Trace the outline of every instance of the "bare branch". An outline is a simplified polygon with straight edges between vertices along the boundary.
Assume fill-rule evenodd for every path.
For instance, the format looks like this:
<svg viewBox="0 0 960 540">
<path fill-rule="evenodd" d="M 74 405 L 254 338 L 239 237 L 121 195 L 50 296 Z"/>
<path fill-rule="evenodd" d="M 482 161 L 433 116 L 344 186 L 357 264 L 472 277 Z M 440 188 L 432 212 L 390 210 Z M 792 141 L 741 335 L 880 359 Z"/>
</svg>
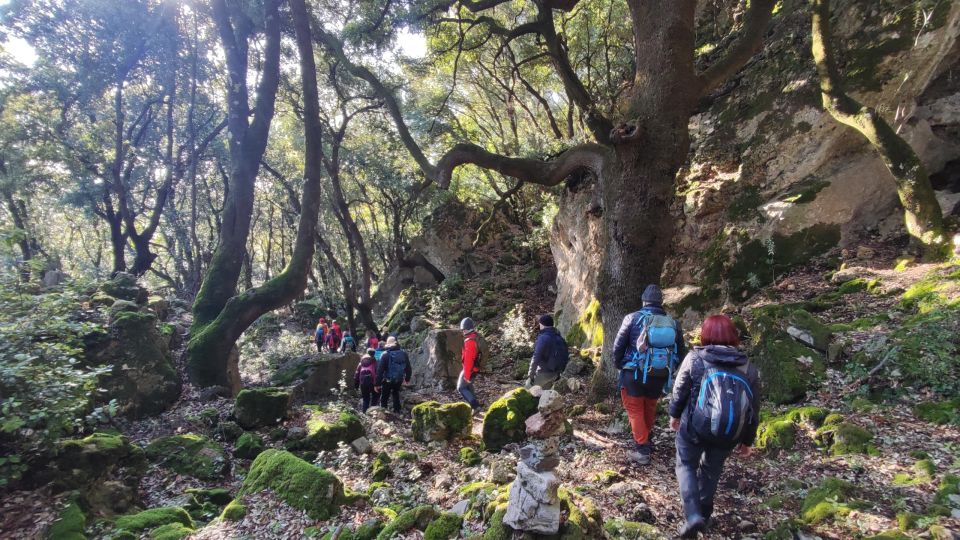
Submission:
<svg viewBox="0 0 960 540">
<path fill-rule="evenodd" d="M 489 152 L 477 145 L 465 143 L 461 143 L 450 149 L 438 163 L 436 181 L 439 187 L 446 189 L 449 185 L 453 170 L 462 165 L 469 164 L 492 170 L 524 182 L 547 186 L 553 186 L 562 182 L 571 174 L 580 170 L 589 170 L 597 175 L 601 174 L 604 162 L 608 159 L 610 150 L 604 146 L 592 143 L 582 144 L 569 149 L 553 160 L 545 161 L 537 159 L 510 157 Z"/>
</svg>

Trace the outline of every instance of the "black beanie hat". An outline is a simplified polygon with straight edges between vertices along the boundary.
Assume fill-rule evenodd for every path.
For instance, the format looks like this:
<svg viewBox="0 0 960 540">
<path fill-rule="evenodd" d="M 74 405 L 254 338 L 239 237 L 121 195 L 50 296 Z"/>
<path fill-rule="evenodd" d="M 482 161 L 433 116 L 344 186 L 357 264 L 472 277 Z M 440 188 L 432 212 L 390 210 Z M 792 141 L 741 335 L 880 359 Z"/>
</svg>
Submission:
<svg viewBox="0 0 960 540">
<path fill-rule="evenodd" d="M 650 304 L 661 305 L 663 301 L 663 294 L 659 286 L 650 283 L 643 292 L 641 299 L 644 304 Z"/>
<path fill-rule="evenodd" d="M 546 327 L 554 327 L 554 322 L 553 318 L 551 314 L 544 314 L 539 317 L 539 323 Z"/>
</svg>

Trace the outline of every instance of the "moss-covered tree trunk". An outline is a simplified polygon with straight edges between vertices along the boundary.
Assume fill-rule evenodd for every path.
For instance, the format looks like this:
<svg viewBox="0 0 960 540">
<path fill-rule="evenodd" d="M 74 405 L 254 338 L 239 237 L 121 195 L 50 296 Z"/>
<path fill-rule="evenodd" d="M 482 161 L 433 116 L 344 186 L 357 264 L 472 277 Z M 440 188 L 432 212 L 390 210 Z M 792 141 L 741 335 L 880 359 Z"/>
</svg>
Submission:
<svg viewBox="0 0 960 540">
<path fill-rule="evenodd" d="M 249 45 L 257 30 L 253 21 L 240 9 L 224 0 L 214 0 L 212 4 L 214 18 L 224 50 L 229 75 L 227 85 L 229 145 L 230 155 L 229 190 L 223 212 L 219 243 L 205 275 L 193 307 L 194 318 L 187 350 L 187 367 L 190 378 L 199 386 L 226 385 L 237 388 L 240 381 L 229 381 L 227 375 L 228 361 L 236 340 L 245 328 L 244 322 L 257 311 L 249 301 L 235 302 L 228 309 L 228 304 L 233 300 L 245 256 L 253 209 L 254 185 L 275 109 L 276 94 L 279 83 L 280 41 L 279 0 L 267 0 L 263 5 L 265 41 L 254 115 L 251 122 L 247 85 Z M 262 302 L 285 288 L 278 283 L 267 283 L 256 299 Z M 251 296 L 242 294 L 238 299 Z M 232 321 L 226 317 L 238 317 Z"/>
<path fill-rule="evenodd" d="M 812 51 L 820 79 L 820 85 L 823 106 L 835 120 L 858 131 L 878 152 L 896 181 L 899 199 L 904 209 L 904 219 L 907 231 L 913 239 L 923 246 L 929 256 L 942 257 L 947 244 L 947 237 L 939 204 L 936 198 L 925 167 L 911 147 L 874 109 L 861 104 L 846 93 L 836 63 L 831 42 L 830 11 L 830 0 L 813 0 L 812 33 Z"/>
</svg>

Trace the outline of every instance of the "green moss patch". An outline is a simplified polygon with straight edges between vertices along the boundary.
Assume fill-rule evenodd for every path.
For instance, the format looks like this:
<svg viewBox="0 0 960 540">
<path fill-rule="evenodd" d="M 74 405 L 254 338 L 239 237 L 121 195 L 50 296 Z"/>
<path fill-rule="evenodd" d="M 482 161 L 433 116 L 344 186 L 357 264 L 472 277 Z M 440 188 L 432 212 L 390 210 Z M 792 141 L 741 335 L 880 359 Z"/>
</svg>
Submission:
<svg viewBox="0 0 960 540">
<path fill-rule="evenodd" d="M 85 540 L 86 517 L 84 513 L 76 502 L 72 500 L 61 512 L 49 529 L 47 537 L 50 540 Z"/>
<path fill-rule="evenodd" d="M 147 457 L 161 466 L 203 480 L 211 480 L 223 477 L 228 470 L 229 464 L 223 446 L 204 436 L 195 434 L 185 434 L 158 438 L 150 443 L 145 449 Z"/>
<path fill-rule="evenodd" d="M 262 438 L 258 434 L 248 432 L 241 435 L 236 442 L 234 453 L 235 457 L 243 459 L 253 459 L 266 449 L 265 444 Z"/>
<path fill-rule="evenodd" d="M 568 344 L 575 346 L 591 348 L 602 347 L 603 341 L 603 329 L 602 320 L 600 314 L 600 302 L 596 299 L 592 299 L 588 306 L 573 325 L 565 337 Z"/>
<path fill-rule="evenodd" d="M 398 535 L 414 529 L 422 530 L 426 529 L 431 522 L 439 517 L 439 513 L 433 506 L 427 505 L 423 505 L 406 511 L 401 513 L 386 526 L 377 536 L 377 540 L 388 540 Z"/>
<path fill-rule="evenodd" d="M 459 402 L 442 405 L 434 400 L 415 405 L 412 410 L 412 427 L 414 438 L 419 441 L 423 442 L 451 440 L 469 434 L 472 427 L 472 409 L 467 403 Z"/>
<path fill-rule="evenodd" d="M 247 508 L 239 499 L 231 502 L 226 506 L 220 516 L 220 519 L 226 521 L 240 521 L 246 516 Z"/>
<path fill-rule="evenodd" d="M 524 388 L 517 388 L 491 404 L 484 418 L 482 432 L 482 437 L 485 449 L 490 452 L 498 452 L 507 444 L 511 442 L 520 442 L 526 437 L 525 422 L 527 418 L 535 413 L 537 409 L 537 399 Z"/>
<path fill-rule="evenodd" d="M 150 532 L 150 538 L 153 540 L 179 540 L 188 536 L 194 532 L 194 529 L 186 526 L 180 523 L 169 523 L 155 529 Z"/>
<path fill-rule="evenodd" d="M 309 415 L 306 423 L 307 435 L 302 439 L 288 442 L 287 448 L 292 451 L 315 451 L 335 449 L 340 442 L 349 443 L 365 435 L 365 430 L 356 412 L 351 409 L 340 406 L 333 406 L 326 408 L 315 406 L 306 406 Z"/>
<path fill-rule="evenodd" d="M 295 508 L 305 510 L 312 519 L 325 520 L 336 514 L 340 505 L 345 499 L 342 482 L 334 475 L 294 456 L 288 452 L 273 449 L 269 449 L 260 454 L 253 462 L 241 489 L 240 495 L 271 489 L 283 500 Z"/>
<path fill-rule="evenodd" d="M 513 538 L 513 530 L 503 522 L 507 510 L 503 508 L 498 510 L 490 517 L 483 535 L 482 540 L 509 540 Z"/>
<path fill-rule="evenodd" d="M 173 523 L 178 523 L 192 529 L 194 525 L 193 521 L 189 514 L 184 508 L 178 507 L 163 507 L 150 509 L 134 514 L 130 514 L 118 517 L 115 522 L 116 528 L 123 531 L 134 532 L 141 532 L 168 524 Z"/>
<path fill-rule="evenodd" d="M 775 235 L 768 241 L 750 240 L 743 245 L 732 264 L 727 269 L 724 276 L 727 282 L 730 295 L 735 298 L 749 296 L 770 283 L 777 277 L 821 254 L 836 246 L 840 239 L 840 229 L 838 225 L 828 224 L 818 224 L 789 236 Z"/>
<path fill-rule="evenodd" d="M 856 278 L 840 285 L 838 292 L 845 295 L 864 291 L 872 293 L 879 293 L 881 290 L 881 283 L 878 279 Z"/>
<path fill-rule="evenodd" d="M 870 431 L 854 424 L 846 422 L 835 424 L 826 424 L 817 430 L 817 439 L 827 446 L 830 454 L 836 456 L 852 454 L 875 454 L 879 452 L 871 442 L 874 436 Z"/>
<path fill-rule="evenodd" d="M 616 471 L 610 470 L 606 470 L 601 472 L 594 475 L 593 480 L 598 483 L 605 485 L 613 484 L 614 483 L 623 480 L 623 476 Z"/>
<path fill-rule="evenodd" d="M 796 436 L 796 427 L 795 423 L 782 417 L 776 417 L 762 421 L 758 429 L 755 445 L 757 449 L 775 453 L 793 448 Z"/>
<path fill-rule="evenodd" d="M 920 403 L 915 406 L 913 412 L 920 419 L 940 425 L 949 424 L 960 424 L 960 398 L 950 399 L 950 400 L 927 402 Z"/>
<path fill-rule="evenodd" d="M 450 540 L 458 537 L 462 526 L 463 518 L 453 513 L 444 512 L 430 523 L 424 531 L 424 540 Z"/>
<path fill-rule="evenodd" d="M 281 388 L 255 388 L 241 390 L 236 398 L 234 414 L 239 425 L 247 429 L 252 429 L 265 426 L 275 425 L 288 417 L 291 398 L 291 394 L 289 390 Z"/>
<path fill-rule="evenodd" d="M 934 498 L 934 503 L 939 505 L 950 506 L 950 495 L 960 495 L 960 476 L 950 474 L 946 474 L 941 480 Z"/>
<path fill-rule="evenodd" d="M 832 335 L 831 330 L 808 312 L 795 304 L 765 306 L 755 310 L 749 328 L 752 350 L 751 359 L 760 371 L 766 398 L 777 404 L 792 403 L 802 399 L 813 382 L 826 371 L 821 351 L 827 350 Z"/>
<path fill-rule="evenodd" d="M 802 504 L 801 511 L 801 519 L 808 524 L 816 524 L 849 514 L 857 506 L 853 498 L 858 488 L 853 484 L 837 478 L 826 478 L 820 486 L 810 489 Z"/>
<path fill-rule="evenodd" d="M 603 517 L 593 500 L 561 487 L 558 491 L 562 510 L 567 513 L 567 519 L 560 531 L 562 540 L 586 540 L 603 537 Z"/>
<path fill-rule="evenodd" d="M 646 523 L 628 521 L 621 518 L 614 519 L 605 521 L 603 528 L 609 538 L 623 540 L 665 540 L 670 537 L 660 532 L 654 525 Z"/>
<path fill-rule="evenodd" d="M 465 466 L 470 467 L 480 464 L 482 460 L 482 456 L 473 448 L 469 447 L 460 448 L 459 455 L 460 462 Z"/>
<path fill-rule="evenodd" d="M 388 454 L 381 452 L 374 459 L 371 465 L 371 480 L 374 482 L 381 482 L 387 478 L 392 472 L 390 465 L 392 461 Z"/>
</svg>

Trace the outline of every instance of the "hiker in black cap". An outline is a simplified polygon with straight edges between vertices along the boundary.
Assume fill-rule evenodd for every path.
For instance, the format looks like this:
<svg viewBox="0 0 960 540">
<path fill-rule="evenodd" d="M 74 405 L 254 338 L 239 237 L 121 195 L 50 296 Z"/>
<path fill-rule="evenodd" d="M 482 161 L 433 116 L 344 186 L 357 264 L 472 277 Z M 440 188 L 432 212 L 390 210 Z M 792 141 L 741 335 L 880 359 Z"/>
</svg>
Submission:
<svg viewBox="0 0 960 540">
<path fill-rule="evenodd" d="M 555 328 L 552 315 L 546 314 L 539 317 L 539 325 L 540 329 L 537 339 L 527 378 L 528 386 L 540 386 L 548 389 L 559 377 L 567 365 L 568 359 L 568 347 L 566 342 Z"/>
</svg>

